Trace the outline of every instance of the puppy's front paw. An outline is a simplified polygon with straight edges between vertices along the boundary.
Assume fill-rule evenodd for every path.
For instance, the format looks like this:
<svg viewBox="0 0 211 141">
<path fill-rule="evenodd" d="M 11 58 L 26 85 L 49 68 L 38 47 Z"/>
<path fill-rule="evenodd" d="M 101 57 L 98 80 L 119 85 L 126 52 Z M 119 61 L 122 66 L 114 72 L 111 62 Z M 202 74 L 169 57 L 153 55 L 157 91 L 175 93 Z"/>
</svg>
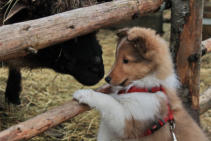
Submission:
<svg viewBox="0 0 211 141">
<path fill-rule="evenodd" d="M 90 89 L 85 89 L 87 90 L 80 90 L 76 91 L 73 95 L 73 98 L 77 100 L 79 103 L 88 104 L 90 107 L 92 104 L 91 105 L 92 101 L 92 97 L 95 92 L 94 91 Z"/>
</svg>

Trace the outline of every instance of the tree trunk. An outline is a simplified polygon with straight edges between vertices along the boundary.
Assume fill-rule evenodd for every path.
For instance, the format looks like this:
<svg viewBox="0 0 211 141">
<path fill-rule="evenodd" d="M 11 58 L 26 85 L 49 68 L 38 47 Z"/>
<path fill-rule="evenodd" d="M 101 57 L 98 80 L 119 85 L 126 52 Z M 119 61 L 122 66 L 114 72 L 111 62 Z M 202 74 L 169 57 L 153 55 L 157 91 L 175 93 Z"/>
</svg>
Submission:
<svg viewBox="0 0 211 141">
<path fill-rule="evenodd" d="M 146 13 L 152 12 L 158 9 L 162 3 L 162 0 L 119 0 L 115 1 L 92 6 L 69 11 L 48 17 L 16 24 L 8 25 L 0 27 L 0 60 L 3 60 L 19 56 L 27 55 L 30 51 L 28 50 L 33 48 L 36 50 L 70 39 L 96 30 L 100 28 L 108 26 L 126 19 L 132 19 L 137 16 L 133 15 L 139 14 L 143 15 Z"/>
<path fill-rule="evenodd" d="M 200 64 L 201 50 L 202 30 L 202 26 L 203 0 L 172 0 L 172 13 L 171 44 L 171 50 L 173 55 L 173 59 L 176 65 L 176 70 L 180 80 L 182 84 L 183 92 L 181 96 L 184 101 L 184 103 L 188 109 L 193 118 L 199 123 L 199 92 Z M 193 53 L 195 57 L 189 57 L 193 55 Z"/>
</svg>

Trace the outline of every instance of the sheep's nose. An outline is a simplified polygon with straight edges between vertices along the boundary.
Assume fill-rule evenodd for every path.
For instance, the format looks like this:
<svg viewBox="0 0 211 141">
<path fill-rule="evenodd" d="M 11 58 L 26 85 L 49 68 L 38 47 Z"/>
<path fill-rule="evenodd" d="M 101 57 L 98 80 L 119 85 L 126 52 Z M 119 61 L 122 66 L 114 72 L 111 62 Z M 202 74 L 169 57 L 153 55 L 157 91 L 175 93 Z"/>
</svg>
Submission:
<svg viewBox="0 0 211 141">
<path fill-rule="evenodd" d="M 93 67 L 91 70 L 92 72 L 97 73 L 98 73 L 100 69 L 97 67 Z"/>
<path fill-rule="evenodd" d="M 109 83 L 110 83 L 111 79 L 110 75 L 109 77 L 108 75 L 105 79 L 106 82 Z"/>
</svg>

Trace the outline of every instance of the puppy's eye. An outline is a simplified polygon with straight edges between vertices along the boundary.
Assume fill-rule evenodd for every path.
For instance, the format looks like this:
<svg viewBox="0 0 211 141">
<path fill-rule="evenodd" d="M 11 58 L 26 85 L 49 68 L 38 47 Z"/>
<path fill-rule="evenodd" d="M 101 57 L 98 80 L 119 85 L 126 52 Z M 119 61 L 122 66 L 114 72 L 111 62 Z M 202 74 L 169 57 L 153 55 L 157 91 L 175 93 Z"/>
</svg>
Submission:
<svg viewBox="0 0 211 141">
<path fill-rule="evenodd" d="M 126 64 L 128 64 L 129 60 L 127 59 L 123 59 L 123 63 Z"/>
</svg>

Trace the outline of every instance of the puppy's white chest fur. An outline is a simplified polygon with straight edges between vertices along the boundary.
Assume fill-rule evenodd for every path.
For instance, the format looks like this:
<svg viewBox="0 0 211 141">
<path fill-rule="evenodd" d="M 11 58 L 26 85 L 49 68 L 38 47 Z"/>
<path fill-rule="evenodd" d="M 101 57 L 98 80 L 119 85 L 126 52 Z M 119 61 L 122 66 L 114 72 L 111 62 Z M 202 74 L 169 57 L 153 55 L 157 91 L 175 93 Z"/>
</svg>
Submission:
<svg viewBox="0 0 211 141">
<path fill-rule="evenodd" d="M 89 90 L 79 90 L 74 93 L 74 98 L 78 100 L 80 103 L 84 103 L 89 105 L 90 107 L 95 108 L 101 113 L 101 122 L 99 131 L 98 136 L 98 141 L 109 141 L 123 137 L 124 135 L 126 121 L 132 119 L 142 121 L 150 120 L 154 120 L 155 117 L 159 115 L 160 106 L 161 102 L 166 101 L 166 97 L 164 93 L 160 91 L 152 94 L 135 92 L 134 93 L 126 94 L 121 95 L 117 94 L 117 90 L 115 93 L 109 95 L 88 89 Z M 158 80 L 154 80 L 154 84 L 150 83 L 148 84 L 141 81 L 135 81 L 133 85 L 139 86 L 143 86 L 149 88 L 153 86 L 157 86 L 163 84 L 171 84 L 166 82 L 162 82 Z M 152 78 L 150 75 L 149 77 L 144 79 L 145 82 Z M 171 80 L 176 76 L 169 76 L 172 77 L 165 80 Z"/>
</svg>

